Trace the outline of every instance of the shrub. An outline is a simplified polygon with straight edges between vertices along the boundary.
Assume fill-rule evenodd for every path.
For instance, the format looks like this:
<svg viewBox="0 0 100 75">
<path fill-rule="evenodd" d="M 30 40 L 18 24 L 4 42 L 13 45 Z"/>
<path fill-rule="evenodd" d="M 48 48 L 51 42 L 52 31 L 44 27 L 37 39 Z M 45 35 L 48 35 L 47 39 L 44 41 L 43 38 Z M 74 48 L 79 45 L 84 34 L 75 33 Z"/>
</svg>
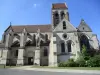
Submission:
<svg viewBox="0 0 100 75">
<path fill-rule="evenodd" d="M 67 66 L 66 62 L 60 62 L 58 65 L 58 67 L 67 67 Z"/>
<path fill-rule="evenodd" d="M 87 51 L 88 55 L 92 57 L 96 54 L 96 50 L 92 49 Z"/>
<path fill-rule="evenodd" d="M 82 45 L 82 53 L 84 56 L 87 55 L 87 49 L 85 45 Z"/>
<path fill-rule="evenodd" d="M 72 59 L 68 59 L 67 63 L 67 67 L 76 67 L 77 66 L 76 62 Z"/>
<path fill-rule="evenodd" d="M 66 62 L 62 62 L 58 64 L 58 67 L 76 67 L 76 64 L 73 59 L 68 59 L 68 61 Z"/>
<path fill-rule="evenodd" d="M 87 61 L 90 59 L 90 56 L 84 56 L 84 60 Z"/>
<path fill-rule="evenodd" d="M 87 65 L 85 64 L 86 62 L 84 58 L 85 57 L 81 55 L 80 57 L 79 55 L 79 57 L 76 61 L 77 66 L 80 67 L 85 67 Z"/>
<path fill-rule="evenodd" d="M 100 55 L 94 55 L 96 56 L 89 58 L 91 59 L 87 61 L 87 66 L 90 67 L 100 67 Z"/>
</svg>

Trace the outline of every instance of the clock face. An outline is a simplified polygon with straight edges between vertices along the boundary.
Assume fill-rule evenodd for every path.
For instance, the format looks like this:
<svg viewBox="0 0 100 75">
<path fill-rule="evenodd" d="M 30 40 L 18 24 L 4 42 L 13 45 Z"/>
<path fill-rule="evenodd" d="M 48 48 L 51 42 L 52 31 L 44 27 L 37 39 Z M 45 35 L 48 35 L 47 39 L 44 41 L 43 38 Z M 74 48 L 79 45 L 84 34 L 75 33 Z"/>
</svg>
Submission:
<svg viewBox="0 0 100 75">
<path fill-rule="evenodd" d="M 67 34 L 63 34 L 63 38 L 66 39 L 67 38 Z"/>
</svg>

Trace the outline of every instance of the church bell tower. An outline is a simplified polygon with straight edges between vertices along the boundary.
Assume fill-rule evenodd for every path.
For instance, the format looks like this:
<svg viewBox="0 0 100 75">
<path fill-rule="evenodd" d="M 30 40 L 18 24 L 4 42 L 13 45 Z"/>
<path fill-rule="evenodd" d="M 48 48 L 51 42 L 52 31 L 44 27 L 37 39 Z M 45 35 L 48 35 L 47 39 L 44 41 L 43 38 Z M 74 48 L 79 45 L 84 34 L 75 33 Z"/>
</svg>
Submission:
<svg viewBox="0 0 100 75">
<path fill-rule="evenodd" d="M 65 19 L 69 21 L 69 15 L 68 8 L 66 4 L 67 3 L 54 3 L 56 4 L 52 4 L 52 27 L 54 30 L 56 26 L 65 18 L 67 18 Z"/>
</svg>

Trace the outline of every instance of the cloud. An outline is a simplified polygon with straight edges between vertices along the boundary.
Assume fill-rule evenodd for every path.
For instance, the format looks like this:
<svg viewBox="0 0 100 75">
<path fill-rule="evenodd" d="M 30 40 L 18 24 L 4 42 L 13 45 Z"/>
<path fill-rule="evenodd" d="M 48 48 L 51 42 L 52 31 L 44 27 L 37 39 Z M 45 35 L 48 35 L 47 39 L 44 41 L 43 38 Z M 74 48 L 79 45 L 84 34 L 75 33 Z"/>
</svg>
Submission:
<svg viewBox="0 0 100 75">
<path fill-rule="evenodd" d="M 37 4 L 33 4 L 33 7 L 37 7 Z"/>
<path fill-rule="evenodd" d="M 33 6 L 35 8 L 41 4 L 38 4 L 34 3 Z"/>
</svg>

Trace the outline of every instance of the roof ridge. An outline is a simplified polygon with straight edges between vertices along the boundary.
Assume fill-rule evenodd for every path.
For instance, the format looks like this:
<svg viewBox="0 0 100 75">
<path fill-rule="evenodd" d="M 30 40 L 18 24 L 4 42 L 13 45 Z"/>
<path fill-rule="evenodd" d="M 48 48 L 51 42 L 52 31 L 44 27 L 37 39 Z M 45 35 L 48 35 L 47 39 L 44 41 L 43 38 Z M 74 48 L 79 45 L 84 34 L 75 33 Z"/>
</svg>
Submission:
<svg viewBox="0 0 100 75">
<path fill-rule="evenodd" d="M 65 4 L 65 2 L 61 2 L 63 3 L 51 3 L 54 4 Z"/>
<path fill-rule="evenodd" d="M 51 32 L 51 24 L 48 24 L 44 25 L 25 25 L 17 26 L 19 25 L 15 26 L 12 26 L 12 28 L 14 31 L 15 32 L 23 32 L 21 31 L 25 28 L 27 31 L 28 32 L 36 32 L 38 28 L 41 29 L 42 32 Z"/>
<path fill-rule="evenodd" d="M 34 25 L 30 24 L 31 25 L 12 25 L 12 27 L 19 26 L 24 26 L 22 27 L 27 26 L 47 26 L 52 24 L 38 24 Z"/>
</svg>

